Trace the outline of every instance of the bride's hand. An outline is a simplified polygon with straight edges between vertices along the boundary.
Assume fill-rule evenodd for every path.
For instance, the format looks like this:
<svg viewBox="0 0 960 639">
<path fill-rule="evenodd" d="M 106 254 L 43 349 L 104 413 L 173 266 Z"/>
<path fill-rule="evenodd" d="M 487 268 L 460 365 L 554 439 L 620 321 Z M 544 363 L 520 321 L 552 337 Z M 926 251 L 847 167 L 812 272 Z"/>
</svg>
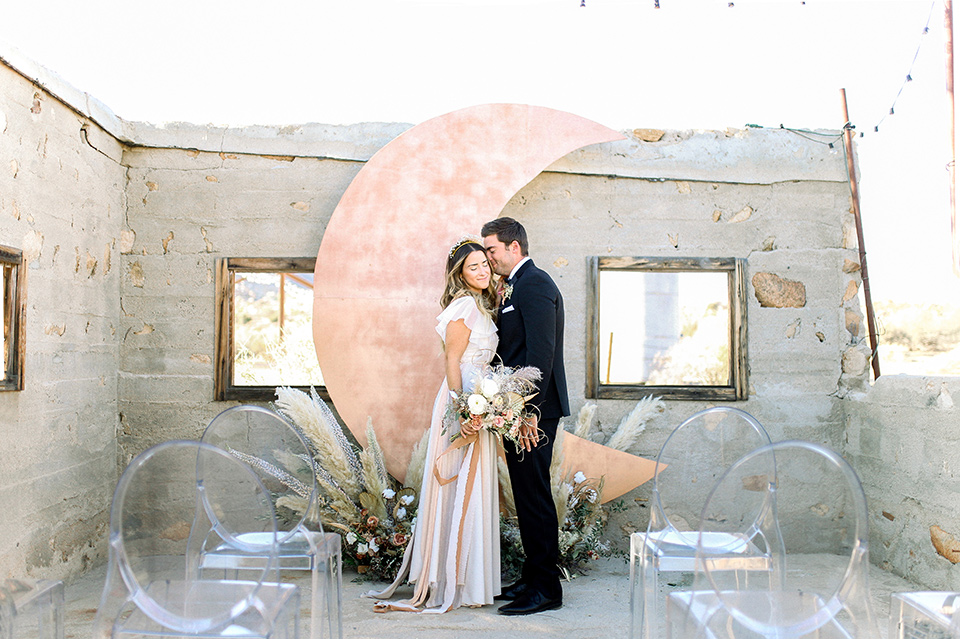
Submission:
<svg viewBox="0 0 960 639">
<path fill-rule="evenodd" d="M 480 430 L 480 425 L 474 425 L 471 419 L 465 421 L 461 420 L 460 429 L 461 435 L 465 437 L 470 436 L 476 433 Z"/>
<path fill-rule="evenodd" d="M 519 437 L 521 446 L 528 452 L 538 445 L 539 441 L 538 430 L 538 418 L 536 414 L 532 414 L 526 419 L 520 429 Z"/>
</svg>

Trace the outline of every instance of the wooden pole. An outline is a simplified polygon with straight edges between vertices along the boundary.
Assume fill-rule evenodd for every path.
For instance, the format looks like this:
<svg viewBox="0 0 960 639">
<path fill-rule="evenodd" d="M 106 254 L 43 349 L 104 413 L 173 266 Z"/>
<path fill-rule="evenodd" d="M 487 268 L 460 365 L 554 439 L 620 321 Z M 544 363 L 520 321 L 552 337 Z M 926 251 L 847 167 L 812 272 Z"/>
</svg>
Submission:
<svg viewBox="0 0 960 639">
<path fill-rule="evenodd" d="M 280 274 L 279 297 L 279 341 L 282 342 L 284 338 L 285 318 L 285 290 L 286 276 L 285 272 Z"/>
<path fill-rule="evenodd" d="M 851 193 L 852 205 L 857 234 L 859 255 L 869 336 L 872 354 L 871 360 L 875 380 L 881 376 L 880 368 L 876 328 L 874 317 L 868 272 L 860 209 L 859 193 L 853 155 L 852 128 L 849 117 L 845 89 L 841 89 L 841 93 L 844 123 L 844 138 L 848 175 Z"/>
<path fill-rule="evenodd" d="M 956 173 L 955 169 L 956 155 L 955 137 L 956 133 L 955 124 L 954 70 L 953 47 L 953 17 L 952 0 L 945 0 L 945 16 L 944 20 L 945 32 L 946 84 L 949 111 L 951 159 L 949 163 L 951 231 L 952 253 L 952 265 L 955 276 L 960 277 L 960 237 L 958 233 L 956 215 Z"/>
<path fill-rule="evenodd" d="M 606 372 L 606 378 L 605 383 L 608 384 L 610 383 L 610 373 L 612 357 L 613 335 L 612 331 L 609 338 L 608 355 L 607 367 Z"/>
</svg>

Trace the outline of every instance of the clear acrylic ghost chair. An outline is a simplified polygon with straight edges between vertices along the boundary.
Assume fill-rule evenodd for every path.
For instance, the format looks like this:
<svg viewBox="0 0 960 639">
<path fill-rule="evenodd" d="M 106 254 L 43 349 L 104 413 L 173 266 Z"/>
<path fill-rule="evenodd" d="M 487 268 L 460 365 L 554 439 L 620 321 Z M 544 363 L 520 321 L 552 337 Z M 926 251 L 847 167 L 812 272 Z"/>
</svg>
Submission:
<svg viewBox="0 0 960 639">
<path fill-rule="evenodd" d="M 891 597 L 891 611 L 889 625 L 888 639 L 960 639 L 960 592 L 928 592 L 915 592 L 893 593 Z"/>
<path fill-rule="evenodd" d="M 64 639 L 64 590 L 62 581 L 47 580 L 31 581 L 15 579 L 7 579 L 0 583 L 0 639 Z"/>
<path fill-rule="evenodd" d="M 299 588 L 293 584 L 279 584 L 275 515 L 268 491 L 249 467 L 221 449 L 200 442 L 172 441 L 156 445 L 136 457 L 122 474 L 115 491 L 110 517 L 108 574 L 94 626 L 95 639 L 120 639 L 128 637 L 241 637 L 267 639 L 297 639 L 299 631 Z M 246 544 L 231 534 L 234 529 L 255 530 L 264 534 L 259 549 L 266 559 L 257 570 L 245 571 L 244 580 L 202 579 L 198 565 L 205 546 L 227 543 L 246 551 Z"/>
<path fill-rule="evenodd" d="M 652 494 L 650 518 L 646 533 L 637 532 L 631 535 L 631 636 L 635 639 L 660 637 L 665 601 L 664 586 L 668 585 L 663 573 L 694 573 L 699 535 L 698 526 L 702 509 L 711 488 L 726 469 L 746 453 L 771 442 L 769 436 L 757 420 L 744 411 L 731 407 L 714 407 L 695 414 L 674 429 L 662 446 L 658 455 Z M 741 521 L 734 529 L 707 533 L 705 543 L 723 563 L 741 579 L 746 579 L 749 572 L 770 572 L 769 554 L 763 543 L 757 544 L 755 519 Z M 755 516 L 759 519 L 763 493 L 754 493 Z M 677 584 L 683 575 L 675 574 L 673 578 Z"/>
<path fill-rule="evenodd" d="M 856 473 L 844 459 L 826 447 L 809 442 L 784 441 L 757 449 L 736 462 L 717 482 L 705 504 L 701 520 L 702 531 L 734 529 L 737 520 L 745 515 L 743 494 L 760 489 L 768 503 L 759 526 L 773 553 L 774 579 L 740 584 L 712 562 L 709 550 L 698 548 L 698 567 L 692 591 L 671 593 L 667 601 L 667 636 L 672 639 L 748 639 L 761 638 L 794 639 L 877 639 L 880 631 L 872 611 L 868 585 L 868 516 L 865 496 Z M 768 475 L 770 453 L 776 458 L 776 476 Z"/>
<path fill-rule="evenodd" d="M 311 448 L 298 430 L 276 412 L 258 406 L 242 405 L 225 410 L 213 419 L 202 436 L 202 441 L 227 451 L 251 467 L 271 493 L 278 517 L 279 570 L 311 571 L 311 639 L 339 639 L 342 635 L 341 614 L 341 539 L 338 533 L 325 533 L 317 515 L 317 485 Z M 222 569 L 237 576 L 250 565 L 258 566 L 260 562 L 256 552 L 240 552 L 228 543 L 204 552 L 200 566 L 205 570 Z M 255 547 L 260 533 L 236 529 L 230 531 L 237 538 Z"/>
</svg>

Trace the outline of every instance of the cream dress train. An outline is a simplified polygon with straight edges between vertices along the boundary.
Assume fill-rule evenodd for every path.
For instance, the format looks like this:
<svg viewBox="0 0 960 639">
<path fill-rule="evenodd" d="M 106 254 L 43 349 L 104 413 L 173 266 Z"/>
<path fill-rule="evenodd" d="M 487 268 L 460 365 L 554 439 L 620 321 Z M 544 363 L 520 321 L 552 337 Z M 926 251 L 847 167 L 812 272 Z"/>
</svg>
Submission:
<svg viewBox="0 0 960 639">
<path fill-rule="evenodd" d="M 368 592 L 366 596 L 382 599 L 390 598 L 404 581 L 415 585 L 413 598 L 401 601 L 380 601 L 374 606 L 377 611 L 400 610 L 442 613 L 458 607 L 492 604 L 494 596 L 500 593 L 500 556 L 497 460 L 497 440 L 493 434 L 485 430 L 479 431 L 475 442 L 448 452 L 451 432 L 442 433 L 444 414 L 450 397 L 446 378 L 436 397 L 432 415 L 426 461 L 412 541 L 408 544 L 400 570 L 394 582 L 384 590 Z M 490 362 L 496 350 L 498 338 L 493 320 L 480 311 L 474 298 L 468 295 L 454 300 L 438 317 L 437 331 L 444 340 L 448 323 L 462 319 L 471 331 L 468 345 L 461 359 L 460 367 L 464 390 L 472 390 L 484 365 Z M 441 478 L 453 480 L 444 485 L 435 474 L 435 466 Z M 472 482 L 470 468 L 472 461 L 475 465 Z"/>
</svg>

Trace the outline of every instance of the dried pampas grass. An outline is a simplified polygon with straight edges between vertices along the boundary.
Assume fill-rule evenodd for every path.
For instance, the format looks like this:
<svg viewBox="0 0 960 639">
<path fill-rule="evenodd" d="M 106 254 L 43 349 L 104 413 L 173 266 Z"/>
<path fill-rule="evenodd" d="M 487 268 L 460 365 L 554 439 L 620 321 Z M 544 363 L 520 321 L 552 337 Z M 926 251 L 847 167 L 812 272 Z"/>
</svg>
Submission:
<svg viewBox="0 0 960 639">
<path fill-rule="evenodd" d="M 386 470 L 383 464 L 382 452 L 376 437 L 371 418 L 368 417 L 366 433 L 367 441 L 367 447 L 359 454 L 363 475 L 363 483 L 366 491 L 378 498 L 382 502 L 382 493 L 390 486 Z M 385 515 L 385 509 L 383 513 L 375 513 L 379 518 Z"/>
<path fill-rule="evenodd" d="M 277 397 L 276 406 L 278 411 L 299 427 L 316 449 L 315 458 L 324 460 L 324 469 L 334 483 L 348 495 L 358 495 L 362 490 L 362 468 L 356 452 L 346 437 L 332 412 L 312 388 L 310 397 L 298 390 L 287 387 L 280 387 L 276 389 Z"/>
<path fill-rule="evenodd" d="M 647 422 L 665 410 L 665 405 L 660 397 L 647 396 L 639 401 L 631 412 L 622 419 L 616 431 L 607 442 L 606 446 L 625 452 L 629 451 L 636 443 L 640 435 L 645 430 Z"/>
<path fill-rule="evenodd" d="M 593 403 L 587 402 L 581 408 L 578 414 L 577 423 L 573 434 L 582 438 L 587 439 L 592 431 L 597 410 L 597 404 Z"/>
<path fill-rule="evenodd" d="M 415 490 L 418 496 L 421 490 L 423 475 L 425 469 L 427 452 L 430 432 L 428 427 L 424 433 L 417 445 L 413 449 L 403 484 Z"/>
</svg>

